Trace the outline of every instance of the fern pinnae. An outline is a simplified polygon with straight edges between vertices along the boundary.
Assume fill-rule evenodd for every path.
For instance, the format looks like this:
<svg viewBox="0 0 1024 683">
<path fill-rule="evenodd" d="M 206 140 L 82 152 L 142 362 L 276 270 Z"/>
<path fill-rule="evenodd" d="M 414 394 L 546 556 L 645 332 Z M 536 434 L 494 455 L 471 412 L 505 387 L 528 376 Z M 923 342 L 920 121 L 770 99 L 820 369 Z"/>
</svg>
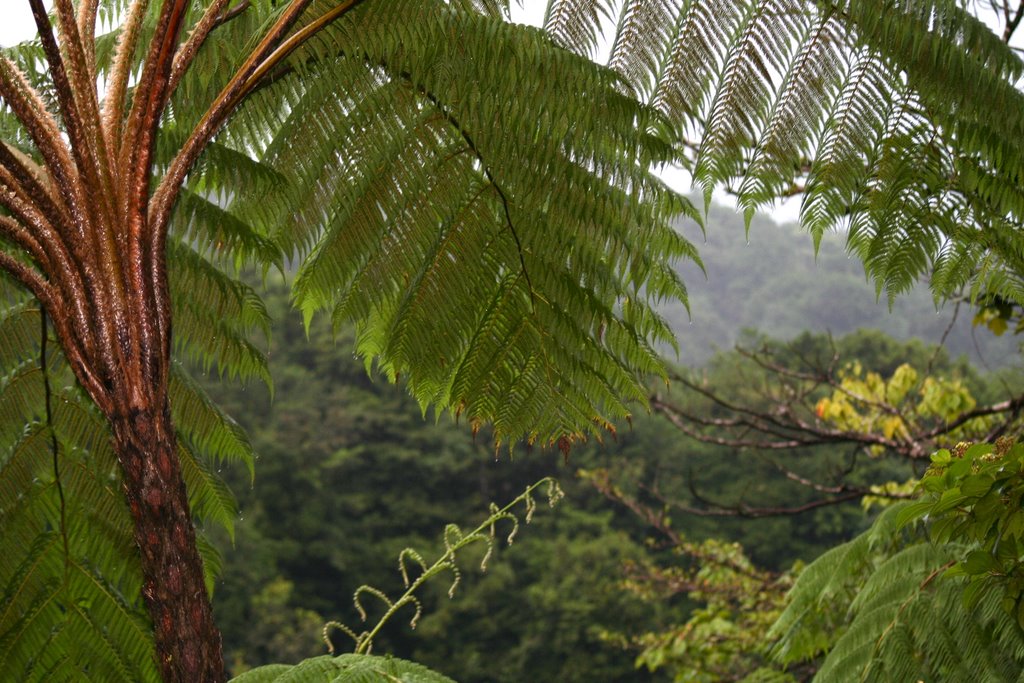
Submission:
<svg viewBox="0 0 1024 683">
<path fill-rule="evenodd" d="M 36 501 L 31 494 L 40 477 L 46 473 L 46 458 L 49 454 L 48 433 L 39 423 L 29 424 L 9 448 L 7 459 L 0 468 L 0 493 L 4 506 L 0 510 L 0 539 L 14 547 L 16 542 L 31 543 L 38 530 L 39 523 L 35 521 L 26 531 L 24 522 Z M 0 554 L 0 567 L 5 575 L 9 574 L 9 563 L 18 561 L 16 556 L 5 558 Z"/>
<path fill-rule="evenodd" d="M 179 435 L 179 456 L 181 460 L 182 474 L 188 490 L 190 506 L 200 518 L 217 523 L 227 531 L 232 542 L 234 542 L 234 525 L 238 512 L 236 500 L 222 479 L 206 465 L 196 453 L 187 436 Z"/>
<path fill-rule="evenodd" d="M 27 360 L 11 369 L 6 376 L 0 378 L 0 432 L 0 444 L 21 433 L 25 425 L 37 419 L 44 410 L 44 401 L 45 395 L 43 390 L 42 373 L 37 360 Z"/>
<path fill-rule="evenodd" d="M 874 131 L 881 128 L 883 122 L 876 116 L 872 95 L 882 92 L 883 75 L 877 72 L 877 64 L 866 51 L 861 51 L 850 59 L 846 76 L 823 131 L 816 155 L 811 167 L 805 193 L 801 202 L 801 220 L 811 233 L 817 249 L 824 232 L 833 226 L 838 217 L 845 214 L 854 201 L 864 174 L 857 151 L 873 148 Z M 871 120 L 877 120 L 873 127 Z"/>
<path fill-rule="evenodd" d="M 103 652 L 95 653 L 91 663 L 95 666 L 98 659 L 108 667 L 105 673 L 98 665 L 90 673 L 103 677 L 109 680 L 139 680 L 138 672 L 132 672 L 130 664 L 104 629 L 73 601 L 68 601 L 65 606 L 69 613 L 69 617 L 74 617 L 89 627 L 77 647 L 89 647 Z M 72 627 L 65 627 L 65 633 Z"/>
<path fill-rule="evenodd" d="M 182 433 L 202 454 L 218 463 L 230 461 L 243 463 L 249 471 L 250 479 L 254 477 L 254 453 L 248 437 L 240 425 L 213 403 L 203 389 L 185 370 L 180 363 L 174 362 L 171 367 L 170 391 L 172 414 Z"/>
<path fill-rule="evenodd" d="M 825 111 L 814 103 L 832 101 L 838 82 L 838 67 L 842 60 L 842 49 L 837 33 L 840 29 L 834 17 L 826 12 L 813 21 L 808 21 L 800 34 L 800 46 L 781 82 L 778 95 L 765 115 L 763 129 L 737 191 L 743 206 L 755 206 L 787 192 L 788 188 L 778 183 L 793 183 L 793 178 L 799 171 L 802 159 L 811 157 L 809 146 L 814 144 Z"/>
<path fill-rule="evenodd" d="M 784 4 L 792 0 L 758 0 L 745 12 L 739 33 L 726 56 L 720 80 L 710 103 L 706 126 L 694 166 L 694 178 L 703 185 L 706 194 L 715 186 L 736 174 L 740 161 L 737 157 L 741 150 L 753 141 L 764 106 L 764 95 L 772 89 L 772 69 L 782 70 L 795 41 L 789 35 L 802 24 L 803 13 L 788 11 Z M 765 17 L 788 17 L 788 21 L 782 20 L 777 31 L 765 26 L 774 23 Z"/>
<path fill-rule="evenodd" d="M 555 42 L 565 48 L 583 56 L 591 57 L 596 49 L 603 21 L 611 18 L 615 3 L 611 0 L 549 0 L 546 6 L 542 25 L 545 32 L 549 34 Z"/>
<path fill-rule="evenodd" d="M 683 5 L 682 0 L 657 0 L 650 2 L 635 0 L 626 0 L 621 7 L 608 62 L 609 67 L 618 72 L 630 87 L 632 94 L 642 101 L 646 101 L 652 89 L 652 81 L 660 65 L 660 57 L 666 50 L 669 41 L 674 37 L 676 20 Z"/>
<path fill-rule="evenodd" d="M 14 304 L 0 311 L 0 368 L 5 370 L 21 362 L 27 361 L 36 355 L 35 346 L 39 324 L 35 319 L 41 314 L 38 305 L 31 300 L 25 300 Z"/>
<path fill-rule="evenodd" d="M 282 261 L 278 246 L 268 238 L 262 235 L 242 217 L 238 216 L 211 199 L 184 188 L 177 206 L 177 222 L 181 227 L 174 232 L 177 238 L 185 244 L 190 244 L 206 258 L 216 258 L 219 253 L 231 253 L 234 259 L 280 265 Z"/>
<path fill-rule="evenodd" d="M 729 41 L 743 18 L 743 4 L 724 0 L 690 0 L 680 18 L 680 22 L 667 63 L 652 99 L 653 106 L 671 121 L 679 124 L 707 118 L 705 114 L 710 90 L 724 65 L 728 51 Z"/>
</svg>

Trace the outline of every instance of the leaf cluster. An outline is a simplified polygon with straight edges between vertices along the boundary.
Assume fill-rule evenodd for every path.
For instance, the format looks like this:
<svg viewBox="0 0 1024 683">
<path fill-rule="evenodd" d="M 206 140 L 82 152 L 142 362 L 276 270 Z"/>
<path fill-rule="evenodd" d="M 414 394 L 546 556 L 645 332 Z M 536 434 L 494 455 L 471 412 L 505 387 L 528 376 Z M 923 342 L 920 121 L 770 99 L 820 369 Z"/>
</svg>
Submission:
<svg viewBox="0 0 1024 683">
<path fill-rule="evenodd" d="M 971 609 L 986 591 L 1001 588 L 1003 608 L 1024 628 L 1024 512 L 1021 505 L 1024 494 L 1024 445 L 1005 437 L 994 443 L 961 443 L 953 450 L 943 449 L 932 455 L 932 464 L 919 484 L 923 492 L 921 499 L 905 509 L 898 520 L 904 524 L 922 518 L 928 518 L 930 539 L 937 545 L 954 541 L 971 544 L 973 548 L 946 572 L 947 577 L 966 577 L 969 581 L 964 589 L 964 602 Z"/>
<path fill-rule="evenodd" d="M 713 190 L 724 186 L 735 194 L 749 221 L 755 211 L 784 197 L 801 195 L 801 221 L 818 243 L 828 230 L 846 231 L 848 249 L 861 258 L 877 289 L 891 300 L 920 278 L 929 276 L 935 297 L 943 299 L 964 288 L 1021 302 L 1020 227 L 1024 209 L 1019 180 L 1024 163 L 1020 136 L 1024 96 L 1015 86 L 1024 71 L 1022 59 L 961 1 L 889 2 L 882 0 L 843 0 L 806 3 L 795 0 L 629 1 L 551 0 L 544 25 L 561 44 L 584 55 L 598 56 L 598 29 L 615 20 L 608 63 L 624 78 L 629 92 L 654 106 L 668 121 L 677 157 L 709 199 Z"/>
<path fill-rule="evenodd" d="M 1007 524 L 1019 512 L 992 493 L 996 478 L 1010 487 L 1019 474 L 1020 447 L 1005 443 L 997 450 L 992 446 L 961 448 L 956 458 L 948 451 L 937 452 L 930 474 L 922 480 L 923 495 L 920 501 L 899 503 L 883 511 L 870 530 L 850 542 L 833 549 L 808 566 L 792 589 L 786 610 L 772 628 L 773 656 L 782 666 L 822 657 L 817 681 L 930 679 L 1016 681 L 1024 661 L 1024 634 L 1017 616 L 1019 591 L 1012 578 L 1019 561 L 1016 537 Z M 1000 462 L 1008 454 L 1010 462 Z"/>
</svg>

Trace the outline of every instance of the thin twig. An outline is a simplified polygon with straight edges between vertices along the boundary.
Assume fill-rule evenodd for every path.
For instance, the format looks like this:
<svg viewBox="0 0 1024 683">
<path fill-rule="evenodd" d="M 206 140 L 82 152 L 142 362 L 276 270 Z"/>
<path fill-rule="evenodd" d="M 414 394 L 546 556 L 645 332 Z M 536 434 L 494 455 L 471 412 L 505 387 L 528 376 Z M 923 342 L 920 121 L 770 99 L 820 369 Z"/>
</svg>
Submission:
<svg viewBox="0 0 1024 683">
<path fill-rule="evenodd" d="M 1006 19 L 1006 25 L 1004 29 L 1002 38 L 1005 43 L 1009 43 L 1024 16 L 1024 0 L 1022 0 L 1018 6 L 1015 13 L 1011 18 L 1008 5 L 1004 5 L 1004 15 Z"/>
<path fill-rule="evenodd" d="M 930 358 L 925 370 L 925 376 L 930 375 L 934 364 L 940 353 L 944 348 L 947 340 L 956 323 L 961 306 L 963 302 L 963 298 L 957 298 L 953 311 L 952 317 L 949 323 L 945 329 L 933 353 Z"/>
</svg>

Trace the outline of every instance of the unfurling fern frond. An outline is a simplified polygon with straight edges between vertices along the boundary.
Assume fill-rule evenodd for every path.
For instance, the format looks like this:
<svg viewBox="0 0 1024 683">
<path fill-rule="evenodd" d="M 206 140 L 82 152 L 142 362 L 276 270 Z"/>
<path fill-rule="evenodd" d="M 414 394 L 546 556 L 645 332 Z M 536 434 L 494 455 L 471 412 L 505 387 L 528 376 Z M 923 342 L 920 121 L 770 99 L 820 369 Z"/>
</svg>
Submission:
<svg viewBox="0 0 1024 683">
<path fill-rule="evenodd" d="M 542 491 L 550 507 L 554 507 L 564 495 L 557 481 L 550 478 L 545 478 L 527 487 L 524 492 L 501 508 L 492 503 L 490 507 L 490 516 L 477 527 L 467 533 L 455 524 L 447 525 L 442 536 L 444 552 L 429 566 L 420 553 L 411 548 L 402 549 L 397 562 L 406 590 L 395 600 L 375 587 L 363 585 L 356 589 L 353 599 L 356 609 L 365 623 L 368 614 L 363 602 L 364 597 L 376 598 L 385 606 L 385 612 L 374 626 L 359 633 L 339 622 L 329 622 L 324 628 L 324 639 L 331 653 L 335 650 L 329 636 L 332 630 L 338 630 L 354 639 L 356 654 L 370 654 L 376 636 L 388 621 L 404 608 L 413 610 L 409 624 L 412 628 L 416 627 L 423 610 L 416 592 L 436 575 L 449 574 L 452 580 L 447 594 L 452 598 L 462 579 L 457 557 L 459 552 L 470 545 L 483 544 L 487 549 L 480 563 L 481 570 L 486 571 L 498 541 L 497 530 L 499 524 L 510 527 L 504 531 L 505 543 L 513 544 L 521 522 L 514 510 L 521 506 L 523 523 L 529 524 L 537 507 L 536 498 L 538 491 Z"/>
<path fill-rule="evenodd" d="M 485 572 L 498 540 L 497 529 L 500 524 L 506 542 L 511 545 L 519 529 L 520 517 L 513 511 L 522 506 L 521 517 L 523 522 L 529 524 L 536 509 L 538 493 L 546 496 L 548 504 L 553 507 L 564 495 L 556 480 L 545 478 L 527 487 L 523 493 L 501 508 L 492 503 L 489 517 L 475 529 L 467 533 L 450 523 L 443 532 L 444 553 L 430 566 L 417 551 L 407 547 L 399 554 L 398 565 L 406 590 L 395 600 L 380 590 L 363 584 L 354 593 L 355 607 L 365 622 L 368 613 L 361 601 L 365 598 L 374 598 L 384 604 L 385 613 L 374 626 L 358 634 L 346 625 L 332 621 L 324 626 L 323 636 L 331 655 L 312 658 L 295 665 L 273 664 L 257 668 L 232 679 L 232 683 L 266 683 L 287 681 L 296 683 L 329 681 L 339 683 L 375 683 L 386 680 L 413 683 L 452 683 L 450 679 L 419 665 L 388 656 L 382 657 L 370 655 L 374 639 L 383 626 L 402 608 L 413 610 L 411 625 L 414 629 L 423 607 L 415 593 L 434 576 L 447 574 L 453 577 L 448 597 L 453 596 L 461 577 L 457 561 L 459 552 L 470 545 L 484 544 L 487 548 L 480 565 Z M 352 638 L 355 643 L 355 653 L 333 656 L 334 648 L 329 636 L 333 630 L 338 630 Z"/>
</svg>

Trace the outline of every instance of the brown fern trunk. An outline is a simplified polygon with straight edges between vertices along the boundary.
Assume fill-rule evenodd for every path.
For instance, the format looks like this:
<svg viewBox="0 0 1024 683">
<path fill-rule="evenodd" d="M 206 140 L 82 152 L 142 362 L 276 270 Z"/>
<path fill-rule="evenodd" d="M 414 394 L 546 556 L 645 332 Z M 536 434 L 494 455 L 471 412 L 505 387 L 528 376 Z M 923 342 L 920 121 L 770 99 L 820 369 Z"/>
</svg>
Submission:
<svg viewBox="0 0 1024 683">
<path fill-rule="evenodd" d="M 140 550 L 144 582 L 142 593 L 153 622 L 158 663 L 165 683 L 219 683 L 225 679 L 220 634 L 214 623 L 183 479 L 168 404 L 145 407 L 110 416 L 114 444 L 123 470 L 125 492 L 134 521 L 136 541 Z"/>
</svg>

